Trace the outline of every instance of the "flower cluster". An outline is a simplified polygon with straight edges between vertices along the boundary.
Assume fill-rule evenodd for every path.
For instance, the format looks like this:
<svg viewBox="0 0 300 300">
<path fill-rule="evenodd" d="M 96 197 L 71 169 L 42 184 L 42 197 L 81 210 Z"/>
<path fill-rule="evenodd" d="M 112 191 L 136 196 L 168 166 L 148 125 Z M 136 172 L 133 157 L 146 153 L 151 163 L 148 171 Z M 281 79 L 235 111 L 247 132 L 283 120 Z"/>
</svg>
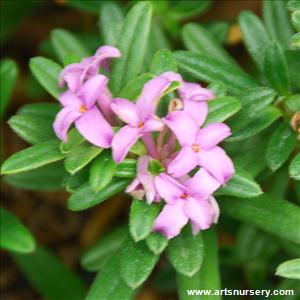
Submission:
<svg viewBox="0 0 300 300">
<path fill-rule="evenodd" d="M 203 126 L 208 113 L 207 101 L 215 98 L 211 90 L 202 87 L 198 84 L 185 82 L 179 74 L 172 72 L 166 72 L 152 79 L 145 84 L 136 102 L 121 98 L 113 98 L 107 86 L 108 78 L 98 72 L 103 68 L 108 68 L 108 59 L 119 57 L 120 53 L 115 47 L 105 46 L 98 49 L 93 57 L 85 58 L 79 63 L 69 65 L 61 72 L 60 83 L 62 87 L 65 83 L 68 88 L 59 98 L 63 108 L 58 114 L 54 123 L 54 129 L 60 140 L 67 141 L 67 132 L 73 121 L 78 130 L 90 143 L 103 148 L 111 148 L 113 159 L 119 164 L 127 155 L 130 149 L 139 139 L 143 141 L 148 151 L 147 155 L 138 158 L 136 179 L 125 190 L 139 200 L 146 198 L 147 203 L 164 201 L 165 205 L 155 221 L 153 231 L 159 231 L 169 239 L 177 235 L 190 219 L 194 234 L 209 227 L 218 220 L 219 212 L 218 205 L 212 195 L 221 185 L 225 185 L 234 173 L 234 167 L 231 160 L 218 144 L 231 134 L 230 128 L 224 123 L 214 123 Z M 177 96 L 170 101 L 167 116 L 157 116 L 157 107 L 160 100 L 167 93 L 169 88 L 174 81 L 178 83 Z M 115 134 L 111 126 L 118 126 L 121 122 L 126 123 Z"/>
</svg>

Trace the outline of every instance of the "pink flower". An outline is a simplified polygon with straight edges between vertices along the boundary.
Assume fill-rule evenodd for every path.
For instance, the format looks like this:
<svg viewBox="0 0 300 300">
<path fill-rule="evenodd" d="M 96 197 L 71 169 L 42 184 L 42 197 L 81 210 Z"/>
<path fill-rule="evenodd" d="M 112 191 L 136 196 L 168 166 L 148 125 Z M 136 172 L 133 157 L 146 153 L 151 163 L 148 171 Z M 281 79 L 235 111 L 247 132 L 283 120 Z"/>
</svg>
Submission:
<svg viewBox="0 0 300 300">
<path fill-rule="evenodd" d="M 72 92 L 76 92 L 80 87 L 84 81 L 98 74 L 100 66 L 101 67 L 107 68 L 109 58 L 116 58 L 121 56 L 120 52 L 117 48 L 109 46 L 101 46 L 96 52 L 94 56 L 89 57 L 85 58 L 79 63 L 74 63 L 67 66 L 63 69 L 60 75 L 59 84 L 62 88 L 66 83 L 68 87 Z"/>
<path fill-rule="evenodd" d="M 120 98 L 113 99 L 111 107 L 115 114 L 123 121 L 128 124 L 121 128 L 114 137 L 112 144 L 113 157 L 116 162 L 119 163 L 125 158 L 129 150 L 136 142 L 140 137 L 147 138 L 147 142 L 151 144 L 150 147 L 153 148 L 152 141 L 152 136 L 148 134 L 154 131 L 159 131 L 163 129 L 164 123 L 155 114 L 155 112 L 158 100 L 163 96 L 164 91 L 168 88 L 171 83 L 169 80 L 161 76 L 159 76 L 146 83 L 136 103 L 136 104 L 128 100 Z"/>
<path fill-rule="evenodd" d="M 168 166 L 168 172 L 175 177 L 181 177 L 189 172 L 197 166 L 201 166 L 203 167 L 222 184 L 224 184 L 230 179 L 234 172 L 234 167 L 232 162 L 223 149 L 217 146 L 219 142 L 231 135 L 231 130 L 225 123 L 216 123 L 210 124 L 203 128 L 199 129 L 195 122 L 190 118 L 188 114 L 182 111 L 176 111 L 167 115 L 167 116 L 164 120 L 168 127 L 173 131 L 182 147 L 181 149 L 175 158 Z"/>
<path fill-rule="evenodd" d="M 178 91 L 183 107 L 175 107 L 175 110 L 182 110 L 186 112 L 195 122 L 199 127 L 203 124 L 206 118 L 208 111 L 207 101 L 214 98 L 214 94 L 211 90 L 201 87 L 201 85 L 196 83 L 190 83 L 183 81 L 183 80 L 180 74 L 172 72 L 166 72 L 161 75 L 173 81 L 179 81 L 181 84 L 178 89 Z"/>
<path fill-rule="evenodd" d="M 146 196 L 146 200 L 148 204 L 151 204 L 153 201 L 158 202 L 160 199 L 156 191 L 154 183 L 154 177 L 148 170 L 148 166 L 150 161 L 152 160 L 150 156 L 143 156 L 138 159 L 137 166 L 137 175 L 136 177 L 131 184 L 127 187 L 126 192 L 129 193 L 137 199 L 142 200 L 143 200 L 144 196 Z"/>
<path fill-rule="evenodd" d="M 219 215 L 219 210 L 218 205 L 214 198 L 210 196 L 221 184 L 216 180 L 202 167 L 194 176 L 183 184 L 173 178 L 165 173 L 162 173 L 155 178 L 155 186 L 158 193 L 167 203 L 155 221 L 153 231 L 161 232 L 164 235 L 169 239 L 179 234 L 182 228 L 191 220 L 193 232 L 195 234 L 202 230 L 209 228 L 212 224 L 217 222 Z"/>
<path fill-rule="evenodd" d="M 72 123 L 74 123 L 79 132 L 91 143 L 99 147 L 105 148 L 109 148 L 114 134 L 111 126 L 105 119 L 95 104 L 98 97 L 106 87 L 108 79 L 103 75 L 95 75 L 82 84 L 76 94 L 69 90 L 60 95 L 60 99 L 59 100 L 63 106 L 62 110 L 57 115 L 53 125 L 54 131 L 59 138 L 65 142 L 67 141 L 67 133 Z"/>
</svg>

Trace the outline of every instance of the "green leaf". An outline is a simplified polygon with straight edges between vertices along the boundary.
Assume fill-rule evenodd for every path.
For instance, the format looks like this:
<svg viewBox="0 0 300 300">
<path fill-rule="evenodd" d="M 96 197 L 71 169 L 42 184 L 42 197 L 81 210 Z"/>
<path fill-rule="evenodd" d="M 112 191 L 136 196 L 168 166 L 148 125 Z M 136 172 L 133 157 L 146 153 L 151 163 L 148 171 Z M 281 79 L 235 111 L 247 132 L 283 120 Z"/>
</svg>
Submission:
<svg viewBox="0 0 300 300">
<path fill-rule="evenodd" d="M 227 92 L 227 89 L 225 85 L 221 82 L 212 82 L 208 85 L 208 89 L 210 89 L 214 94 L 216 98 L 222 97 L 226 96 Z"/>
<path fill-rule="evenodd" d="M 93 0 L 87 0 L 83 1 L 73 0 L 68 0 L 66 4 L 72 7 L 76 8 L 81 11 L 86 12 L 93 14 L 98 15 L 101 8 L 102 2 L 103 1 Z"/>
<path fill-rule="evenodd" d="M 118 164 L 116 169 L 115 174 L 116 177 L 127 178 L 131 178 L 135 177 L 136 173 L 136 160 L 134 159 L 125 159 L 119 164 Z"/>
<path fill-rule="evenodd" d="M 279 276 L 291 279 L 300 279 L 300 258 L 296 259 L 293 259 L 280 264 L 277 268 L 276 271 L 276 275 Z"/>
<path fill-rule="evenodd" d="M 0 210 L 0 219 L 1 223 L 0 230 L 1 228 L 0 235 L 0 247 L 10 251 L 21 253 L 25 253 L 32 252 L 35 247 L 35 242 L 33 237 L 27 228 L 13 215 L 5 209 L 1 207 Z"/>
<path fill-rule="evenodd" d="M 204 253 L 204 249 L 201 234 L 193 235 L 190 226 L 185 226 L 180 234 L 174 238 L 170 240 L 166 252 L 167 256 L 171 263 L 178 273 L 182 274 L 189 277 L 193 276 L 196 272 L 200 270 L 202 263 Z"/>
<path fill-rule="evenodd" d="M 145 239 L 151 232 L 156 218 L 160 210 L 160 205 L 154 203 L 150 204 L 143 200 L 133 200 L 130 211 L 129 224 L 130 232 L 135 242 Z"/>
<path fill-rule="evenodd" d="M 120 272 L 120 254 L 116 253 L 113 257 L 110 258 L 101 272 L 99 272 L 90 289 L 87 295 L 86 300 L 110 300 L 114 299 L 131 300 L 134 298 L 134 291 L 129 287 L 126 284 L 122 278 Z"/>
<path fill-rule="evenodd" d="M 112 158 L 112 156 L 111 151 L 104 151 L 92 162 L 90 170 L 89 182 L 92 190 L 95 192 L 99 192 L 109 184 L 113 178 L 114 175 L 117 167 L 117 165 Z"/>
<path fill-rule="evenodd" d="M 199 24 L 189 23 L 184 26 L 182 30 L 182 36 L 185 47 L 189 50 L 196 53 L 204 54 L 210 57 L 236 67 L 237 63 L 234 60 L 225 50 L 210 32 L 209 30 Z"/>
<path fill-rule="evenodd" d="M 144 73 L 133 79 L 127 83 L 120 93 L 120 97 L 123 98 L 133 101 L 134 101 L 137 99 L 141 92 L 144 86 L 149 80 L 153 79 L 153 75 L 152 75 L 149 73 Z"/>
<path fill-rule="evenodd" d="M 89 53 L 85 47 L 72 33 L 67 31 L 68 30 L 60 29 L 55 29 L 51 31 L 51 41 L 55 51 L 61 62 L 64 62 L 68 55 L 73 54 L 81 58 L 85 57 L 89 55 Z"/>
<path fill-rule="evenodd" d="M 122 54 L 122 57 L 115 61 L 113 66 L 110 80 L 111 88 L 114 94 L 118 94 L 125 85 L 127 83 L 138 75 L 141 70 L 146 51 L 146 49 L 150 27 L 152 12 L 152 10 L 149 2 L 142 2 L 135 5 L 128 13 L 124 21 L 117 45 Z"/>
<path fill-rule="evenodd" d="M 257 134 L 271 125 L 274 121 L 280 117 L 282 113 L 281 112 L 277 107 L 271 106 L 269 106 L 264 109 L 261 112 L 257 117 L 246 126 L 239 130 L 233 130 L 233 134 L 232 137 L 231 137 L 226 140 L 227 142 L 240 141 L 251 137 Z"/>
<path fill-rule="evenodd" d="M 177 288 L 179 299 L 180 300 L 199 300 L 203 298 L 205 298 L 205 296 L 201 296 L 194 294 L 196 295 L 189 295 L 187 291 L 188 290 L 199 290 L 200 288 L 200 278 L 199 274 L 200 270 L 194 274 L 194 275 L 190 277 L 184 275 L 177 272 L 176 275 Z"/>
<path fill-rule="evenodd" d="M 156 52 L 151 62 L 150 71 L 152 74 L 159 75 L 162 73 L 169 71 L 173 71 L 176 72 L 177 70 L 176 62 L 173 56 L 172 52 L 166 49 L 161 49 Z"/>
<path fill-rule="evenodd" d="M 122 27 L 123 20 L 124 18 L 123 13 L 121 9 L 118 4 L 115 3 L 110 1 L 102 1 L 101 4 L 100 16 L 99 25 L 104 44 L 108 45 L 115 46 L 118 40 Z"/>
<path fill-rule="evenodd" d="M 5 176 L 4 179 L 7 183 L 18 188 L 29 190 L 38 190 L 49 191 L 62 190 L 64 182 L 67 175 L 66 171 L 64 169 L 62 162 L 58 162 L 51 164 L 29 171 Z"/>
<path fill-rule="evenodd" d="M 129 151 L 131 153 L 135 154 L 139 156 L 143 156 L 147 154 L 147 150 L 146 147 L 143 142 L 139 139 L 131 148 Z"/>
<path fill-rule="evenodd" d="M 58 147 L 60 142 L 56 140 L 50 140 L 50 141 L 38 144 L 25 149 L 12 155 L 3 163 L 1 173 L 4 174 L 11 174 L 28 171 L 60 160 L 64 158 L 64 155 L 60 152 Z"/>
<path fill-rule="evenodd" d="M 296 180 L 300 180 L 300 153 L 298 153 L 293 159 L 289 167 L 289 171 L 290 177 L 294 178 Z"/>
<path fill-rule="evenodd" d="M 214 37 L 217 42 L 221 44 L 225 44 L 227 41 L 229 33 L 230 25 L 230 23 L 225 21 L 215 21 L 206 25 L 207 28 Z"/>
<path fill-rule="evenodd" d="M 17 114 L 20 115 L 38 115 L 44 118 L 50 119 L 53 120 L 60 109 L 60 105 L 56 103 L 31 103 L 23 106 L 18 110 Z"/>
<path fill-rule="evenodd" d="M 65 162 L 65 167 L 68 172 L 72 174 L 74 174 L 80 170 L 90 162 L 97 156 L 101 153 L 103 149 L 96 146 L 92 145 L 86 141 L 84 141 L 78 145 L 74 146 L 71 150 L 67 155 Z"/>
<path fill-rule="evenodd" d="M 161 254 L 167 246 L 168 244 L 168 239 L 161 234 L 156 232 L 154 232 L 149 235 L 148 235 L 146 239 L 146 243 L 149 249 L 155 254 Z"/>
<path fill-rule="evenodd" d="M 86 209 L 96 205 L 108 199 L 116 194 L 120 192 L 127 187 L 130 182 L 130 179 L 126 179 L 114 178 L 110 184 L 110 185 L 105 188 L 101 191 L 97 193 L 93 192 L 90 187 L 88 182 L 86 183 L 79 188 L 73 193 L 69 199 L 68 204 L 68 208 L 74 211 L 78 211 Z"/>
<path fill-rule="evenodd" d="M 65 154 L 71 152 L 72 149 L 77 146 L 84 142 L 84 137 L 78 132 L 76 128 L 72 128 L 68 133 L 68 138 L 66 143 L 62 142 L 60 145 L 60 151 Z"/>
<path fill-rule="evenodd" d="M 300 32 L 300 10 L 296 11 L 292 13 L 292 18 L 291 16 L 292 23 L 294 27 L 297 32 Z"/>
<path fill-rule="evenodd" d="M 239 19 L 239 25 L 241 29 L 246 47 L 253 60 L 256 64 L 257 68 L 261 71 L 263 70 L 263 66 L 265 57 L 265 53 L 266 49 L 271 42 L 270 38 L 264 26 L 259 18 L 253 13 L 249 11 L 245 11 L 240 14 Z"/>
<path fill-rule="evenodd" d="M 0 116 L 2 117 L 4 113 L 9 101 L 12 94 L 15 83 L 18 73 L 18 69 L 16 64 L 13 60 L 9 59 L 2 59 L 0 63 L 0 68 L 1 88 L 0 97 L 1 101 L 0 112 Z"/>
<path fill-rule="evenodd" d="M 221 213 L 225 214 L 235 219 L 248 223 L 267 232 L 296 243 L 300 244 L 299 220 L 300 208 L 294 204 L 287 201 L 271 197 L 266 194 L 264 194 L 256 198 L 246 199 L 242 199 L 231 197 L 221 197 L 218 202 L 221 208 Z"/>
<path fill-rule="evenodd" d="M 13 256 L 17 264 L 25 275 L 28 280 L 37 291 L 44 297 L 50 300 L 65 299 L 76 299 L 80 300 L 84 298 L 85 292 L 84 284 L 78 276 L 65 266 L 61 260 L 50 252 L 42 247 L 38 247 L 32 254 L 15 254 Z"/>
<path fill-rule="evenodd" d="M 208 102 L 208 110 L 209 108 L 208 116 L 206 120 L 206 124 L 218 122 L 222 122 L 224 121 L 236 113 L 241 109 L 241 104 L 236 98 L 228 96 L 223 96 L 225 97 L 219 97 L 212 100 Z"/>
<path fill-rule="evenodd" d="M 136 288 L 142 284 L 148 277 L 152 271 L 159 257 L 160 256 L 156 255 L 149 250 L 144 242 L 135 243 L 132 239 L 128 238 L 127 242 L 126 242 L 121 254 L 121 276 L 128 286 L 132 288 Z"/>
<path fill-rule="evenodd" d="M 68 174 L 69 176 L 65 184 L 66 191 L 70 192 L 71 193 L 76 192 L 77 188 L 78 189 L 84 184 L 88 181 L 89 177 L 89 166 L 87 166 L 85 167 L 73 175 Z"/>
<path fill-rule="evenodd" d="M 272 135 L 267 147 L 266 156 L 266 160 L 268 165 L 272 171 L 274 171 L 281 167 L 288 158 L 295 146 L 297 142 L 297 135 L 292 129 L 289 123 L 286 121 L 281 124 L 277 127 Z"/>
<path fill-rule="evenodd" d="M 242 170 L 237 170 L 236 172 L 226 185 L 218 190 L 216 194 L 219 195 L 226 195 L 247 198 L 257 197 L 263 193 L 260 187 L 248 173 Z"/>
<path fill-rule="evenodd" d="M 279 94 L 286 95 L 290 94 L 290 83 L 288 66 L 286 58 L 283 50 L 281 46 L 277 42 L 273 42 L 270 46 L 267 47 L 265 54 L 265 60 L 264 67 L 266 76 L 271 85 L 277 90 Z"/>
<path fill-rule="evenodd" d="M 213 82 L 218 81 L 223 83 L 231 93 L 238 94 L 244 91 L 245 89 L 257 86 L 257 83 L 248 75 L 241 70 L 241 69 L 214 59 L 207 55 L 202 54 L 194 53 L 190 51 L 176 51 L 175 54 L 175 58 L 178 66 L 180 70 L 198 80 L 202 80 L 206 82 Z"/>
<path fill-rule="evenodd" d="M 38 81 L 45 89 L 48 92 L 55 98 L 58 99 L 63 90 L 58 86 L 59 75 L 62 70 L 61 66 L 49 59 L 42 57 L 35 57 L 30 59 L 30 64 L 29 62 L 30 69 L 33 74 Z"/>
<path fill-rule="evenodd" d="M 300 48 L 300 32 L 297 33 L 292 36 L 291 42 L 291 45 L 296 48 Z"/>
<path fill-rule="evenodd" d="M 176 1 L 177 3 L 171 5 L 170 9 L 168 11 L 168 17 L 172 18 L 173 19 L 179 20 L 191 17 L 205 12 L 209 7 L 211 3 L 211 0 L 192 0 L 194 1 L 188 0 L 184 0 L 179 1 Z"/>
<path fill-rule="evenodd" d="M 266 27 L 268 31 L 272 38 L 280 43 L 283 48 L 288 48 L 289 44 L 290 38 L 293 32 L 290 23 L 288 13 L 286 7 L 286 1 L 277 0 L 269 1 L 265 0 L 263 3 L 263 19 Z"/>
<path fill-rule="evenodd" d="M 48 141 L 48 140 L 57 138 L 53 130 L 53 118 L 46 118 L 43 116 L 38 115 L 22 114 L 17 114 L 9 119 L 8 123 L 15 133 L 19 136 L 24 140 L 31 144 L 36 144 Z"/>
<path fill-rule="evenodd" d="M 89 271 L 97 271 L 103 268 L 108 260 L 112 257 L 113 258 L 119 252 L 121 248 L 124 243 L 127 236 L 127 226 L 123 226 L 115 229 L 111 231 L 102 237 L 83 254 L 80 261 L 83 268 Z"/>
<path fill-rule="evenodd" d="M 299 0 L 289 0 L 287 4 L 287 8 L 291 11 L 293 11 L 300 10 L 300 4 Z"/>
<path fill-rule="evenodd" d="M 286 50 L 285 53 L 286 58 L 287 58 L 289 70 L 290 72 L 290 79 L 293 85 L 293 88 L 296 89 L 298 88 L 299 91 L 300 87 L 300 74 L 299 70 L 300 68 L 300 51 L 294 50 Z"/>
</svg>

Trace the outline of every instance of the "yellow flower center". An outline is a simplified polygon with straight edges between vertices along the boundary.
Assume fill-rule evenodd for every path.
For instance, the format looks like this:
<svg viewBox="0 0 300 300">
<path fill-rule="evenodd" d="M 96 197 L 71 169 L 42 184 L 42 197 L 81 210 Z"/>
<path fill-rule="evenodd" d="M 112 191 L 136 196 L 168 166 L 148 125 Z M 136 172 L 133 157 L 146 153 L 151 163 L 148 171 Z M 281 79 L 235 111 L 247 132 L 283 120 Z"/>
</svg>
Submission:
<svg viewBox="0 0 300 300">
<path fill-rule="evenodd" d="M 144 123 L 141 121 L 139 121 L 138 126 L 139 129 L 142 129 L 144 127 Z"/>
<path fill-rule="evenodd" d="M 189 196 L 185 191 L 180 197 L 182 199 L 187 199 Z"/>
<path fill-rule="evenodd" d="M 200 152 L 201 149 L 199 145 L 197 144 L 193 144 L 192 147 L 192 151 L 196 153 Z"/>
<path fill-rule="evenodd" d="M 81 105 L 80 108 L 80 112 L 83 113 L 87 111 L 87 108 L 83 105 Z"/>
</svg>

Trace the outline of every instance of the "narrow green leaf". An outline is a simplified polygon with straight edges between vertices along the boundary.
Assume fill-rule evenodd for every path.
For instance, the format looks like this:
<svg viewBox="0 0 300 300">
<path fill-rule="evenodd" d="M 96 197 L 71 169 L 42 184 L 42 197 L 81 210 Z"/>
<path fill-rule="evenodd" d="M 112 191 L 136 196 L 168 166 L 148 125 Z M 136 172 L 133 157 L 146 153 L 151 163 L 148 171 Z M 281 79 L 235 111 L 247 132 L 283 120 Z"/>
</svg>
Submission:
<svg viewBox="0 0 300 300">
<path fill-rule="evenodd" d="M 128 286 L 132 288 L 136 288 L 142 284 L 148 277 L 154 268 L 159 256 L 151 252 L 143 241 L 136 243 L 130 238 L 128 238 L 127 242 L 126 242 L 121 254 L 121 276 Z"/>
<path fill-rule="evenodd" d="M 297 32 L 300 32 L 300 8 L 299 10 L 292 13 L 292 18 L 291 16 L 292 23 L 294 27 Z"/>
<path fill-rule="evenodd" d="M 1 174 L 11 174 L 28 171 L 49 164 L 53 162 L 58 161 L 64 158 L 64 155 L 60 152 L 58 147 L 60 142 L 56 140 L 50 140 L 50 141 L 42 143 L 32 146 L 14 154 L 7 159 L 3 164 L 1 170 Z"/>
<path fill-rule="evenodd" d="M 274 171 L 281 167 L 288 158 L 295 146 L 297 142 L 297 135 L 292 129 L 289 123 L 286 121 L 279 125 L 272 135 L 267 147 L 266 156 L 266 160 L 268 165 L 270 169 Z"/>
<path fill-rule="evenodd" d="M 207 55 L 202 54 L 194 53 L 190 51 L 176 51 L 175 54 L 175 58 L 178 66 L 180 70 L 196 79 L 205 81 L 206 82 L 213 82 L 218 81 L 223 83 L 227 87 L 230 92 L 234 94 L 238 94 L 244 91 L 245 89 L 257 86 L 257 83 L 248 75 L 241 70 L 241 69 L 214 59 Z"/>
<path fill-rule="evenodd" d="M 264 194 L 256 198 L 246 199 L 241 199 L 233 197 L 220 197 L 218 202 L 221 208 L 221 212 L 233 218 L 253 225 L 265 231 L 280 237 L 299 244 L 300 242 L 299 221 L 300 208 L 294 204 L 287 201 L 271 197 L 268 194 Z"/>
<path fill-rule="evenodd" d="M 89 166 L 84 167 L 84 168 L 77 172 L 73 175 L 68 174 L 69 176 L 66 181 L 65 184 L 66 191 L 70 192 L 71 193 L 75 192 L 84 184 L 88 181 L 89 177 Z"/>
<path fill-rule="evenodd" d="M 300 49 L 300 32 L 297 33 L 292 36 L 291 42 L 291 45 L 296 48 Z"/>
<path fill-rule="evenodd" d="M 108 199 L 116 194 L 120 192 L 127 187 L 130 182 L 130 179 L 126 179 L 114 178 L 108 187 L 97 193 L 95 193 L 90 189 L 89 183 L 86 183 L 79 188 L 73 193 L 69 199 L 68 204 L 68 208 L 74 211 L 78 211 L 82 210 L 87 209 L 100 203 Z"/>
<path fill-rule="evenodd" d="M 49 59 L 42 57 L 35 57 L 30 60 L 30 69 L 33 74 L 38 81 L 46 90 L 48 92 L 55 98 L 58 99 L 59 95 L 61 94 L 63 90 L 58 86 L 59 75 L 62 69 L 61 66 Z"/>
<path fill-rule="evenodd" d="M 102 35 L 104 44 L 108 45 L 115 46 L 118 40 L 122 27 L 123 20 L 124 18 L 123 13 L 121 9 L 118 4 L 110 1 L 104 1 L 100 3 L 102 4 L 101 5 L 99 25 L 101 34 Z"/>
<path fill-rule="evenodd" d="M 75 147 L 81 144 L 85 140 L 83 136 L 78 132 L 76 128 L 72 128 L 68 133 L 68 138 L 66 143 L 62 142 L 60 145 L 60 149 L 62 153 L 66 154 L 70 152 Z"/>
<path fill-rule="evenodd" d="M 128 13 L 124 21 L 117 46 L 121 50 L 122 57 L 115 61 L 113 66 L 110 80 L 111 88 L 114 94 L 118 94 L 122 88 L 127 83 L 138 75 L 141 70 L 146 51 L 146 49 L 150 27 L 152 12 L 152 10 L 149 2 L 142 2 L 135 5 Z"/>
<path fill-rule="evenodd" d="M 89 181 L 91 187 L 94 192 L 98 192 L 100 191 L 108 185 L 111 181 L 112 180 L 116 170 L 117 166 L 112 157 L 111 151 L 106 150 L 101 153 L 92 163 L 90 168 L 90 172 Z"/>
<path fill-rule="evenodd" d="M 71 150 L 67 155 L 65 162 L 65 167 L 68 172 L 72 174 L 74 174 L 85 166 L 101 153 L 103 149 L 90 144 L 86 140 L 78 145 L 74 146 Z"/>
<path fill-rule="evenodd" d="M 223 97 L 225 97 L 227 93 L 227 89 L 225 85 L 221 82 L 212 82 L 208 85 L 208 89 L 212 90 L 216 98 Z"/>
<path fill-rule="evenodd" d="M 85 292 L 84 284 L 78 276 L 65 266 L 61 260 L 50 252 L 42 247 L 38 247 L 32 254 L 14 254 L 13 256 L 16 262 L 23 272 L 28 280 L 37 291 L 44 297 L 50 300 L 65 299 L 76 299 L 80 300 L 84 298 Z"/>
<path fill-rule="evenodd" d="M 228 96 L 223 96 L 225 97 L 218 97 L 208 102 L 208 106 L 209 110 L 208 116 L 206 120 L 206 124 L 218 122 L 222 122 L 224 121 L 236 113 L 241 109 L 241 104 L 236 98 Z"/>
<path fill-rule="evenodd" d="M 299 0 L 289 0 L 287 4 L 287 8 L 291 11 L 293 11 L 300 10 L 300 4 Z"/>
<path fill-rule="evenodd" d="M 207 55 L 210 57 L 228 64 L 230 65 L 237 66 L 237 64 L 231 56 L 225 50 L 210 32 L 206 28 L 201 25 L 193 23 L 189 23 L 184 26 L 182 30 L 182 36 L 185 47 L 189 50 L 193 52 Z"/>
<path fill-rule="evenodd" d="M 296 180 L 300 180 L 300 153 L 298 153 L 293 159 L 289 167 L 289 171 L 290 177 L 294 178 Z"/>
<path fill-rule="evenodd" d="M 0 247 L 10 251 L 21 253 L 28 253 L 33 251 L 35 247 L 35 242 L 33 237 L 27 228 L 13 215 L 5 209 L 1 207 L 0 210 L 0 220 L 1 224 L 0 229 L 1 229 L 0 234 Z"/>
<path fill-rule="evenodd" d="M 125 159 L 119 164 L 118 164 L 116 169 L 115 174 L 116 177 L 127 178 L 132 178 L 136 176 L 136 160 L 134 159 Z"/>
<path fill-rule="evenodd" d="M 246 126 L 239 130 L 233 131 L 233 133 L 232 137 L 231 137 L 226 140 L 227 142 L 240 141 L 246 139 L 255 135 L 270 126 L 274 121 L 280 117 L 282 113 L 281 112 L 277 107 L 271 106 L 267 106 L 257 117 L 257 118 L 252 121 Z"/>
<path fill-rule="evenodd" d="M 7 183 L 18 188 L 29 190 L 38 190 L 49 191 L 62 190 L 64 182 L 67 175 L 66 171 L 64 169 L 62 162 L 58 162 L 51 164 L 29 171 L 5 176 L 4 179 Z"/>
<path fill-rule="evenodd" d="M 189 277 L 193 276 L 196 272 L 200 270 L 202 263 L 204 253 L 204 249 L 201 234 L 193 235 L 190 226 L 185 226 L 180 234 L 174 238 L 170 240 L 166 252 L 167 256 L 171 263 L 178 273 L 182 274 Z"/>
<path fill-rule="evenodd" d="M 129 151 L 130 152 L 139 156 L 142 156 L 147 154 L 147 150 L 146 147 L 143 142 L 139 139 L 131 148 Z"/>
<path fill-rule="evenodd" d="M 200 270 L 200 290 L 220 290 L 221 287 L 219 269 L 218 246 L 217 236 L 215 228 L 211 228 L 211 229 L 203 231 L 202 235 L 205 253 L 201 269 Z M 221 299 L 221 295 L 212 297 L 212 299 L 216 300 Z M 210 297 L 205 297 L 202 299 L 210 299 Z"/>
<path fill-rule="evenodd" d="M 20 115 L 16 115 L 10 118 L 8 122 L 9 125 L 16 134 L 24 140 L 31 144 L 36 144 L 48 141 L 49 140 L 57 138 L 53 130 L 52 123 L 53 125 L 53 119 L 48 119 L 42 116 L 36 115 L 29 115 L 24 114 Z"/>
<path fill-rule="evenodd" d="M 96 15 L 98 15 L 101 8 L 102 2 L 103 1 L 93 0 L 87 0 L 83 1 L 73 0 L 68 0 L 66 4 L 77 9 L 81 11 L 90 13 Z"/>
<path fill-rule="evenodd" d="M 273 42 L 271 45 L 266 48 L 265 56 L 265 60 L 264 64 L 265 74 L 270 83 L 280 94 L 284 95 L 288 95 L 290 92 L 290 76 L 287 61 L 283 50 L 281 46 L 277 42 Z"/>
<path fill-rule="evenodd" d="M 110 300 L 114 299 L 131 300 L 134 298 L 134 290 L 127 286 L 121 276 L 120 271 L 120 254 L 116 253 L 113 257 L 112 256 L 106 264 L 104 268 L 99 272 L 90 289 L 87 295 L 86 300 Z"/>
<path fill-rule="evenodd" d="M 263 71 L 263 67 L 265 55 L 266 48 L 270 45 L 271 41 L 269 36 L 264 26 L 259 18 L 253 13 L 249 11 L 245 11 L 240 14 L 239 19 L 239 25 L 241 29 L 246 47 L 253 60 L 256 64 L 257 68 L 261 71 Z"/>
<path fill-rule="evenodd" d="M 199 290 L 200 288 L 200 279 L 199 272 L 201 271 L 197 271 L 193 276 L 186 276 L 177 272 L 176 275 L 177 288 L 179 299 L 180 300 L 199 300 L 205 297 L 205 296 L 194 295 L 190 295 L 188 294 L 188 290 Z"/>
<path fill-rule="evenodd" d="M 31 103 L 25 105 L 20 108 L 17 112 L 18 115 L 38 115 L 44 118 L 50 119 L 53 120 L 60 109 L 60 105 L 56 103 Z"/>
<path fill-rule="evenodd" d="M 173 19 L 179 20 L 191 17 L 205 12 L 209 7 L 212 1 L 210 0 L 192 0 L 194 1 L 189 0 L 185 0 L 183 1 L 176 1 L 178 2 L 173 5 L 172 3 L 172 5 L 168 11 L 168 16 Z"/>
<path fill-rule="evenodd" d="M 286 5 L 286 1 L 276 0 L 271 1 L 265 0 L 263 3 L 263 19 L 266 27 L 271 36 L 274 40 L 278 40 L 282 47 L 287 48 L 289 47 L 290 38 L 293 32 L 291 27 L 287 10 Z"/>
<path fill-rule="evenodd" d="M 158 255 L 158 254 L 162 253 L 167 246 L 168 244 L 168 239 L 161 234 L 159 233 L 154 232 L 149 235 L 148 235 L 146 239 L 146 243 L 148 247 L 153 253 Z"/>
<path fill-rule="evenodd" d="M 280 264 L 277 268 L 276 271 L 276 275 L 279 276 L 291 279 L 299 279 L 300 281 L 300 258 L 296 259 L 293 259 Z"/>
<path fill-rule="evenodd" d="M 123 98 L 133 101 L 134 101 L 137 99 L 141 92 L 144 86 L 149 80 L 153 79 L 153 75 L 152 75 L 149 73 L 144 73 L 133 79 L 127 83 L 120 93 L 120 97 Z"/>
<path fill-rule="evenodd" d="M 237 170 L 236 172 L 226 185 L 218 190 L 216 194 L 219 195 L 227 195 L 245 198 L 249 198 L 256 197 L 262 194 L 263 193 L 260 187 L 248 173 L 242 170 Z"/>
<path fill-rule="evenodd" d="M 61 62 L 64 62 L 68 55 L 73 54 L 81 58 L 85 57 L 89 55 L 89 53 L 83 44 L 70 32 L 66 30 L 62 29 L 54 29 L 51 33 L 51 41 L 55 51 Z"/>
<path fill-rule="evenodd" d="M 18 72 L 18 69 L 16 64 L 13 60 L 9 59 L 2 59 L 0 63 L 0 72 L 1 84 L 0 97 L 1 101 L 0 112 L 0 116 L 2 117 L 8 104 L 10 98 L 14 87 Z"/>
<path fill-rule="evenodd" d="M 166 49 L 162 49 L 158 51 L 157 51 L 154 56 L 151 63 L 150 70 L 151 73 L 157 75 L 168 71 L 172 71 L 176 72 L 177 70 L 176 62 L 173 56 L 172 52 Z"/>
<path fill-rule="evenodd" d="M 300 65 L 300 51 L 294 50 L 286 50 L 285 53 L 286 59 L 287 57 L 288 66 L 290 74 L 290 79 L 293 85 L 293 88 L 296 89 L 298 88 L 299 91 L 300 87 L 300 71 L 299 73 Z"/>
<path fill-rule="evenodd" d="M 129 224 L 130 232 L 135 242 L 145 239 L 151 232 L 154 224 L 155 219 L 160 211 L 160 206 L 154 203 L 148 204 L 143 200 L 133 200 L 130 211 Z"/>
<path fill-rule="evenodd" d="M 230 26 L 230 23 L 227 21 L 215 21 L 206 25 L 207 28 L 214 37 L 217 42 L 222 45 L 222 44 L 226 44 L 228 38 Z"/>
<path fill-rule="evenodd" d="M 110 258 L 115 256 L 117 252 L 119 252 L 121 248 L 124 243 L 127 236 L 127 226 L 123 226 L 115 229 L 111 231 L 102 237 L 83 254 L 80 261 L 83 268 L 89 271 L 98 271 L 104 267 L 106 263 Z"/>
</svg>

